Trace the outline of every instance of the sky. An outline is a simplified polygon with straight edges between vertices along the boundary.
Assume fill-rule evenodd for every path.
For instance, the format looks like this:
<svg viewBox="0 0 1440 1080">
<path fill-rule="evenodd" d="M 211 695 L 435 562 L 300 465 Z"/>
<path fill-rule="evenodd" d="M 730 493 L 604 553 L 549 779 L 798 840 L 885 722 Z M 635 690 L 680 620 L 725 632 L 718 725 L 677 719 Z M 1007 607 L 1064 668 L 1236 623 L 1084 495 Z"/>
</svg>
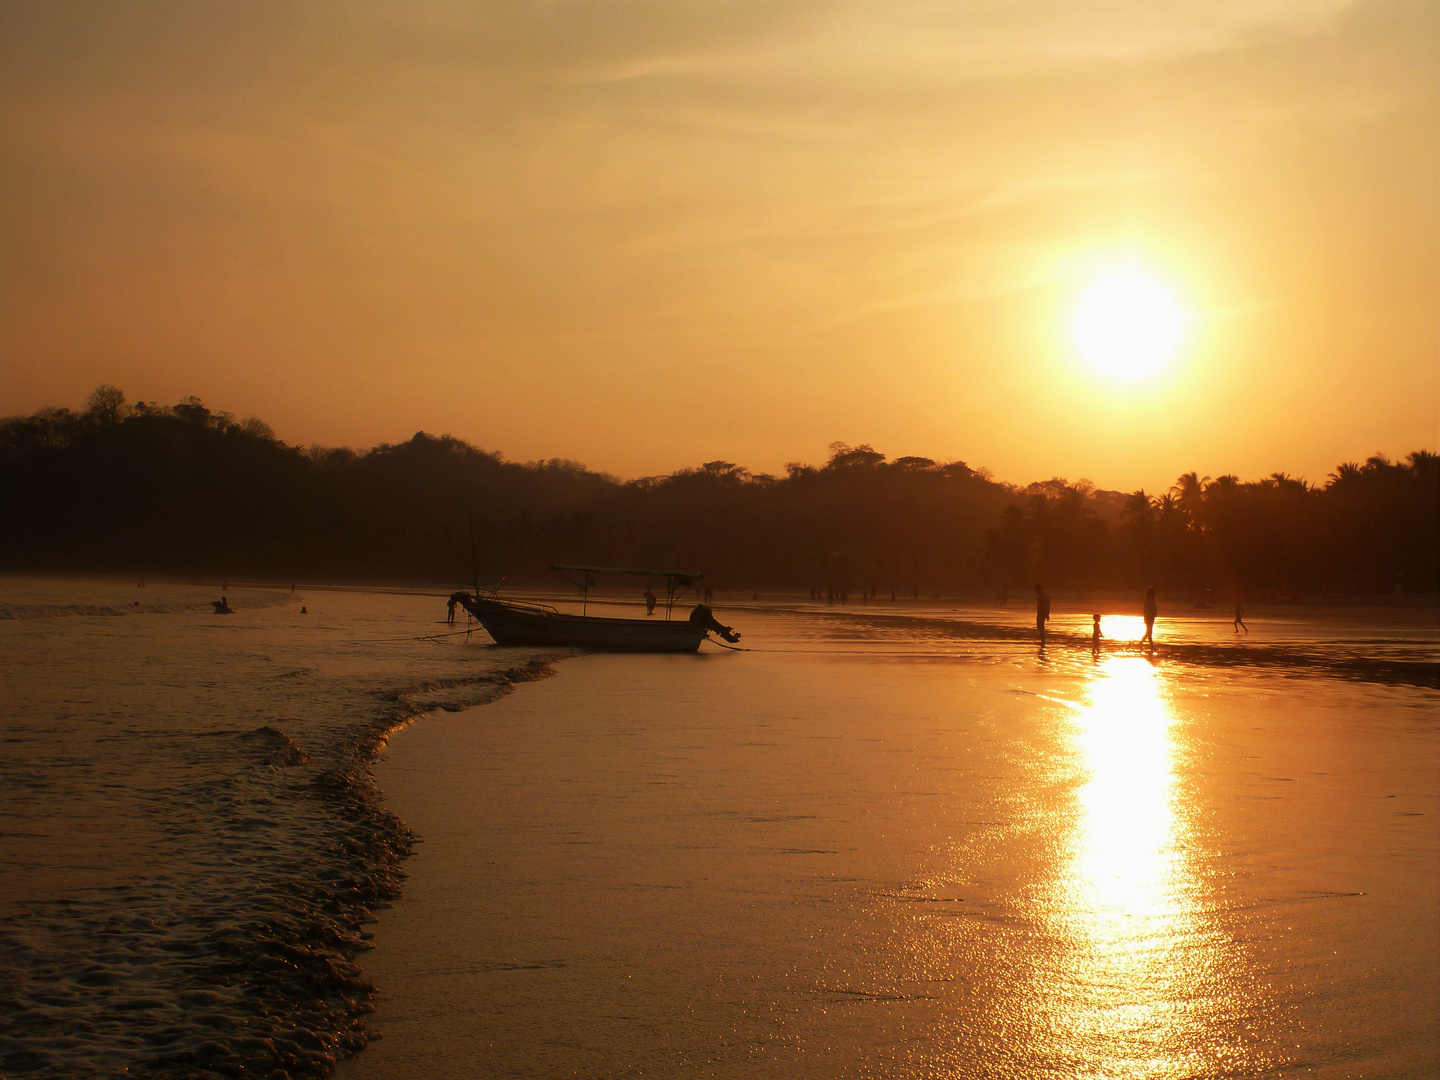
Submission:
<svg viewBox="0 0 1440 1080">
<path fill-rule="evenodd" d="M 1440 7 L 1431 0 L 886 0 L 614 0 L 304 4 L 0 2 L 0 415 L 81 404 L 97 383 L 167 404 L 195 394 L 213 408 L 264 418 L 288 443 L 363 446 L 446 432 L 514 460 L 565 457 L 629 479 L 722 459 L 774 473 L 792 461 L 823 462 L 833 440 L 987 468 L 1002 481 L 1084 477 L 1105 488 L 1164 490 L 1181 473 L 1323 477 L 1340 462 L 1440 445 Z M 1087 367 L 1069 331 L 1078 299 L 1118 267 L 1160 284 L 1187 315 L 1178 351 L 1156 376 L 1120 381 Z"/>
</svg>

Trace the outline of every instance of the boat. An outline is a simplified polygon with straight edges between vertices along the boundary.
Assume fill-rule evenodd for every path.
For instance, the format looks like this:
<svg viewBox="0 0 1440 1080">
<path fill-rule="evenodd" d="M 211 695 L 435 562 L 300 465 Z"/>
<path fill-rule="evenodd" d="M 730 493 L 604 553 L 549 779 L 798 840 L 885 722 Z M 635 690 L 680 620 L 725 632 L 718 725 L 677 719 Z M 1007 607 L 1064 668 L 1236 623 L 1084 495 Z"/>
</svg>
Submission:
<svg viewBox="0 0 1440 1080">
<path fill-rule="evenodd" d="M 582 614 L 561 613 L 551 605 L 500 597 L 497 586 L 482 591 L 477 585 L 475 593 L 455 591 L 449 599 L 452 612 L 457 605 L 474 617 L 498 645 L 578 647 L 608 651 L 694 653 L 712 632 L 733 644 L 741 635 L 718 622 L 708 606 L 700 604 L 683 620 L 671 618 L 675 604 L 702 574 L 692 571 L 635 569 L 551 564 L 551 568 L 581 589 Z M 665 580 L 664 618 L 625 619 L 588 615 L 588 593 L 596 574 L 645 576 Z M 578 582 L 570 577 L 571 573 L 583 575 Z"/>
</svg>

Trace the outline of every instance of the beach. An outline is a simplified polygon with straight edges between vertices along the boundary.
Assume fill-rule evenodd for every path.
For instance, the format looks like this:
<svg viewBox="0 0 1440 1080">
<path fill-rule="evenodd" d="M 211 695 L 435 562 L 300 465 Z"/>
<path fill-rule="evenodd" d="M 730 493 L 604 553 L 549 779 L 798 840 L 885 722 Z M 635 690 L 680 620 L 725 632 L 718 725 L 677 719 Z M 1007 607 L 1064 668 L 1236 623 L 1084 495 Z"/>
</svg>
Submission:
<svg viewBox="0 0 1440 1080">
<path fill-rule="evenodd" d="M 398 591 L 314 591 L 71 578 L 0 578 L 0 739 L 0 1076 L 110 1077 L 141 1069 L 156 1076 L 327 1075 L 336 1060 L 363 1047 L 372 986 L 357 961 L 367 947 L 372 912 L 398 895 L 412 834 L 379 803 L 370 774 L 370 758 L 389 733 L 420 715 L 482 703 L 537 672 L 530 655 L 466 649 L 447 633 L 439 600 Z M 233 615 L 215 615 L 210 602 L 227 590 Z"/>
<path fill-rule="evenodd" d="M 859 630 L 847 619 L 753 611 L 745 618 L 756 652 L 692 657 L 582 656 L 562 662 L 553 677 L 477 710 L 429 718 L 396 736 L 377 767 L 387 804 L 421 836 L 402 900 L 380 916 L 367 966 L 381 989 L 371 1026 L 384 1036 L 340 1069 L 345 1078 L 457 1075 L 528 1076 L 1430 1076 L 1440 1062 L 1434 971 L 1440 958 L 1440 789 L 1434 691 L 1257 666 L 1206 667 L 1146 656 L 1119 645 L 1098 659 L 1072 644 L 1046 651 L 966 637 L 938 646 L 930 611 L 923 632 Z M 1333 658 L 1363 637 L 1398 649 L 1402 634 L 1348 634 L 1344 649 L 1299 618 L 1282 629 L 1290 647 Z M 1207 646 L 1218 637 L 1202 619 L 1176 637 Z"/>
<path fill-rule="evenodd" d="M 1440 1080 L 1440 2 L 697 2 L 19 3 L 0 14 L 0 1080 L 631 1080 Z"/>
<path fill-rule="evenodd" d="M 937 602 L 834 607 L 781 600 L 719 606 L 744 634 L 741 651 L 705 645 L 697 656 L 604 655 L 493 648 L 476 628 L 443 623 L 443 597 L 422 592 L 229 587 L 232 616 L 212 613 L 212 586 L 67 579 L 4 579 L 0 605 L 5 754 L 0 759 L 0 1076 L 564 1076 L 1432 1076 L 1438 1064 L 1434 971 L 1440 958 L 1440 769 L 1431 611 L 1260 611 L 1247 640 L 1209 611 L 1163 617 L 1154 654 L 1137 647 L 1138 619 L 1107 614 L 1104 648 L 1092 654 L 1084 611 L 1060 604 L 1047 648 L 1038 650 L 1026 613 Z"/>
</svg>

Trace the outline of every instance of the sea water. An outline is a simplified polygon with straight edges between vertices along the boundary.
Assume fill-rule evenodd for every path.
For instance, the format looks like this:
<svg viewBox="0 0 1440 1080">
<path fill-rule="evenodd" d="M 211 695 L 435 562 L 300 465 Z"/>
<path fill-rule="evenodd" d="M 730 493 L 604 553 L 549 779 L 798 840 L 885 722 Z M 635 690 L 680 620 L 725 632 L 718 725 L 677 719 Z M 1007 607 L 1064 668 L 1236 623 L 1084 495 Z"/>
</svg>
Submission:
<svg viewBox="0 0 1440 1080">
<path fill-rule="evenodd" d="M 1091 655 L 1088 617 L 1062 615 L 1043 653 L 1022 614 L 883 604 L 845 611 L 801 605 L 721 608 L 752 650 L 679 657 L 542 655 L 448 633 L 440 597 L 382 593 L 230 589 L 233 616 L 211 614 L 212 588 L 12 579 L 0 583 L 0 876 L 0 1075 L 321 1075 L 342 1058 L 347 1075 L 1073 1076 L 1432 1075 L 1440 1061 L 1435 1032 L 1440 829 L 1433 618 L 1337 613 L 1256 617 L 1249 640 L 1206 613 L 1163 623 L 1155 656 L 1136 649 L 1137 625 L 1108 618 L 1106 649 Z M 369 764 L 392 731 L 419 718 L 389 749 L 376 789 Z"/>
<path fill-rule="evenodd" d="M 1019 616 L 932 608 L 900 615 L 863 611 L 728 612 L 753 651 L 684 657 L 583 656 L 499 702 L 408 728 L 386 749 L 378 774 L 391 806 L 422 835 L 404 898 L 381 916 L 370 966 L 381 989 L 371 1026 L 385 1036 L 341 1068 L 345 1080 L 433 1076 L 1006 1077 L 1433 1076 L 1439 1072 L 1440 694 L 1399 677 L 1433 678 L 1434 630 L 1428 617 L 1405 623 L 1342 613 L 1254 618 L 1249 641 L 1204 612 L 1165 625 L 1154 655 L 1123 639 L 1144 631 L 1112 619 L 1098 656 L 1083 637 L 1091 620 L 1067 615 L 1043 652 Z"/>
<path fill-rule="evenodd" d="M 464 637 L 416 637 L 447 633 L 442 598 L 386 594 L 229 589 L 231 616 L 212 613 L 219 587 L 7 579 L 0 583 L 0 1051 L 0 1076 L 72 1077 L 144 1072 L 165 1076 L 324 1075 L 338 1058 L 363 1046 L 371 986 L 356 960 L 367 946 L 369 913 L 396 895 L 411 834 L 378 801 L 368 772 L 371 755 L 392 729 L 423 713 L 481 703 L 535 672 L 530 654 L 461 647 Z"/>
</svg>

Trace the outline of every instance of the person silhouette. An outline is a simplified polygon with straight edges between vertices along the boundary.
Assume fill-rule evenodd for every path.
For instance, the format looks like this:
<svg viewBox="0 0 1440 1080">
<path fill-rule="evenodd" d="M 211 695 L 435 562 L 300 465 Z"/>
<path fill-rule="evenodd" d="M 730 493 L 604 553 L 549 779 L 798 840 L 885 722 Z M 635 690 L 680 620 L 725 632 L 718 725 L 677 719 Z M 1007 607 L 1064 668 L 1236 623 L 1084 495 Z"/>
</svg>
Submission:
<svg viewBox="0 0 1440 1080">
<path fill-rule="evenodd" d="M 1040 584 L 1036 582 L 1034 589 L 1036 596 L 1036 624 L 1041 646 L 1045 645 L 1046 622 L 1050 620 L 1051 604 L 1049 596 L 1045 592 Z"/>
<path fill-rule="evenodd" d="M 652 616 L 656 607 L 657 599 L 651 588 L 647 585 L 644 595 L 644 599 L 647 616 Z"/>
<path fill-rule="evenodd" d="M 1092 654 L 1098 655 L 1101 650 L 1101 641 L 1102 637 L 1101 626 L 1101 615 L 1097 613 L 1092 615 L 1093 624 L 1092 639 Z"/>
<path fill-rule="evenodd" d="M 1243 617 L 1243 602 L 1237 601 L 1234 612 L 1234 630 L 1237 634 L 1243 627 L 1248 636 L 1248 627 L 1245 623 Z"/>
<path fill-rule="evenodd" d="M 1147 588 L 1144 604 L 1144 619 L 1146 630 L 1141 640 L 1141 644 L 1147 644 L 1153 649 L 1153 635 L 1154 625 L 1158 612 L 1155 587 L 1151 586 Z"/>
</svg>

